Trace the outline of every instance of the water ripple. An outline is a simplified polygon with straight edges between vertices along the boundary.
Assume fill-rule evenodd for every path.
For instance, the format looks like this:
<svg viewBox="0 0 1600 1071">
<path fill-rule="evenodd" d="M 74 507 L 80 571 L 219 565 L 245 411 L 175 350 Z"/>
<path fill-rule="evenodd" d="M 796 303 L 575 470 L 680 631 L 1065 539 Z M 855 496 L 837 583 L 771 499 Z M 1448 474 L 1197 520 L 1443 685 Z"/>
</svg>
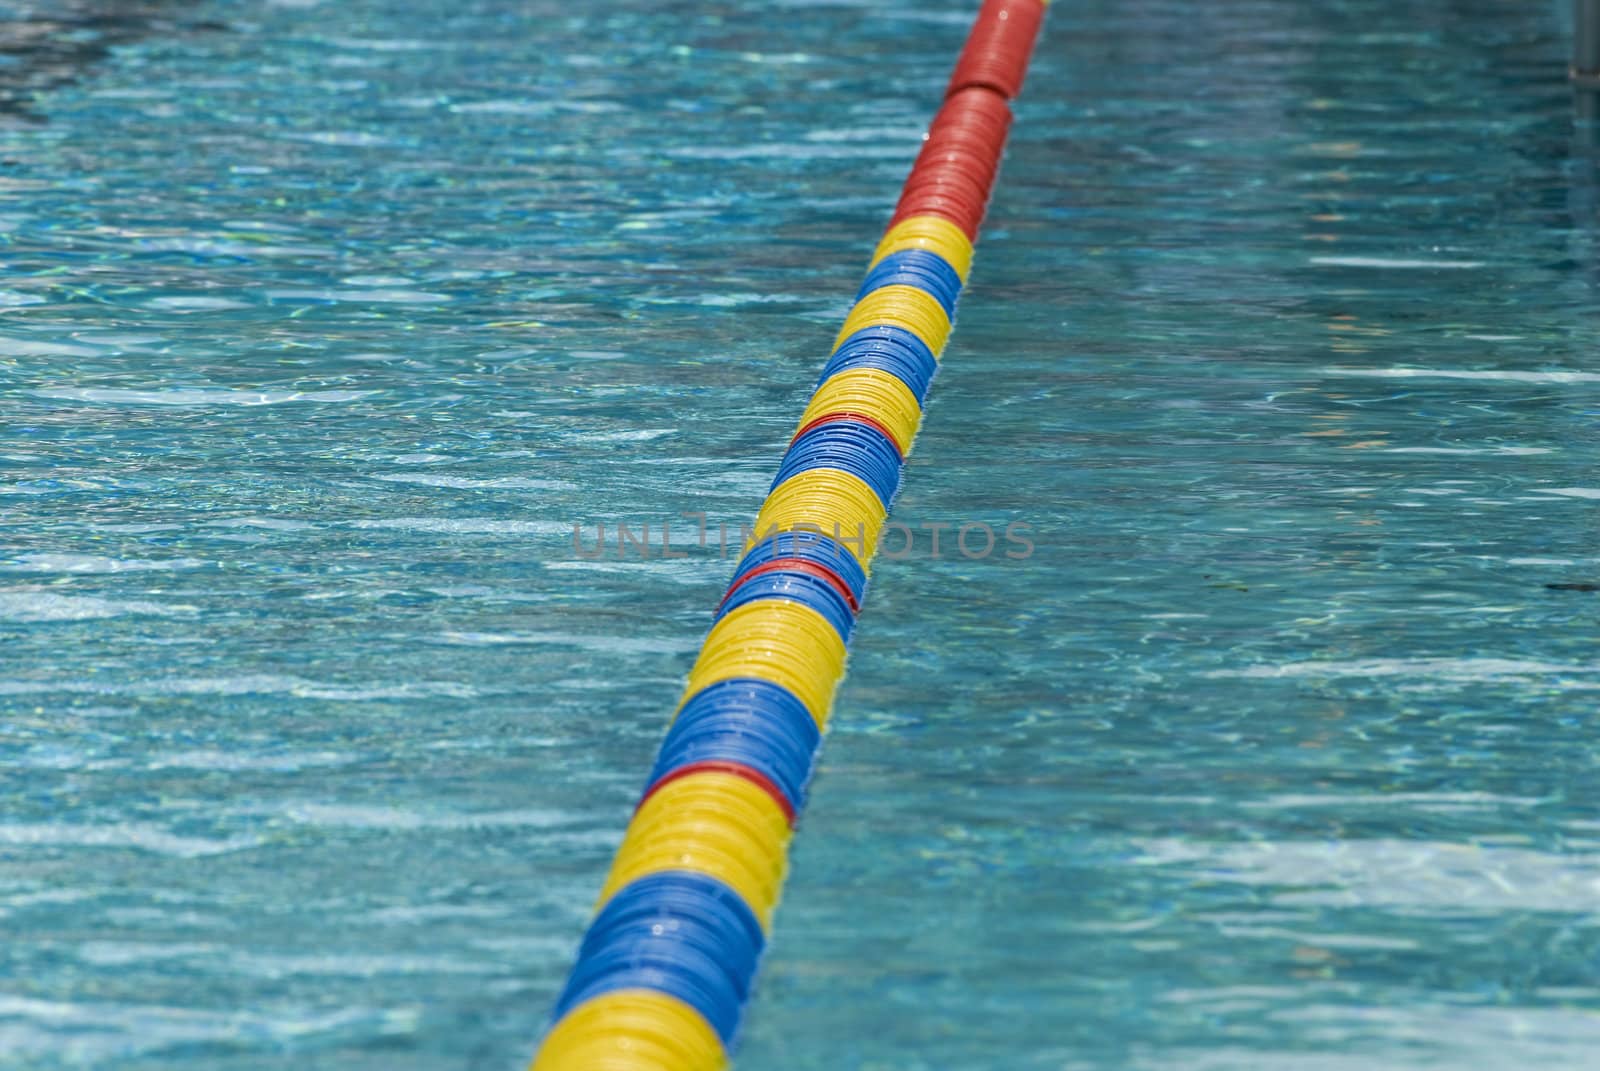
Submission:
<svg viewBox="0 0 1600 1071">
<path fill-rule="evenodd" d="M 91 620 L 129 615 L 168 615 L 194 612 L 197 607 L 162 603 L 145 600 L 120 600 L 89 596 L 70 596 L 29 589 L 0 589 L 0 619 L 21 622 L 49 622 Z"/>
<path fill-rule="evenodd" d="M 301 402 L 348 402 L 371 396 L 376 392 L 355 390 L 261 391 L 190 388 L 161 389 L 85 388 L 58 387 L 37 389 L 27 392 L 32 396 L 55 400 L 123 405 L 180 406 L 262 406 Z"/>
</svg>

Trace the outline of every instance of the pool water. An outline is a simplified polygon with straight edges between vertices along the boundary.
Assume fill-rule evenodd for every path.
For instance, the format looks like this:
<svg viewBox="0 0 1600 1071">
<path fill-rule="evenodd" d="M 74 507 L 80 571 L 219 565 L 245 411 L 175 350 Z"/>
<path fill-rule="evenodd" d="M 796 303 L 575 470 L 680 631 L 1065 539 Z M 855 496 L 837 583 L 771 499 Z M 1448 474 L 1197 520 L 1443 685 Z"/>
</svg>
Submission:
<svg viewBox="0 0 1600 1071">
<path fill-rule="evenodd" d="M 801 3 L 292 0 L 56 1 L 0 9 L 6 39 L 34 41 L 0 66 L 0 1068 L 154 1071 L 517 1069 L 530 1057 L 731 562 L 717 541 L 756 510 L 941 91 L 973 6 L 956 0 Z M 744 1071 L 1561 1069 L 1594 1067 L 1600 1046 L 1600 773 L 1592 726 L 1600 688 L 1600 259 L 1596 127 L 1573 122 L 1559 5 L 1478 0 L 1060 0 L 1049 15 L 970 286 L 895 514 L 917 534 L 908 555 L 878 563 L 739 1057 Z M 963 524 L 1026 537 L 968 558 L 951 540 Z M 652 525 L 650 556 L 616 536 Z"/>
</svg>

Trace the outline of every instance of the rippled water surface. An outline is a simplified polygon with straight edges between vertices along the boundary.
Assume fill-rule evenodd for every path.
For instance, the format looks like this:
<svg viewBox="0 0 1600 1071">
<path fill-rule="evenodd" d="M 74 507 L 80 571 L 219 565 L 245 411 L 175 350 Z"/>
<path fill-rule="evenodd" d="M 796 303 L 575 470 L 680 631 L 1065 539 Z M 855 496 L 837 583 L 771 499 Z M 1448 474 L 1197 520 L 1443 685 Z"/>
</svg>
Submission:
<svg viewBox="0 0 1600 1071">
<path fill-rule="evenodd" d="M 956 0 L 770 4 L 323 0 L 123 4 L 82 0 L 0 10 L 0 611 L 0 1067 L 167 1071 L 517 1069 L 532 1050 L 722 582 L 717 526 L 751 519 L 937 98 L 972 5 Z M 878 567 L 741 1053 L 743 1069 L 1146 1071 L 1594 1068 L 1600 1056 L 1600 814 L 1593 711 L 1600 700 L 1600 339 L 1595 127 L 1573 124 L 1557 5 L 1521 0 L 1061 0 L 1053 5 L 971 285 L 896 515 L 909 524 L 1028 524 L 1032 556 L 965 558 L 945 539 Z M 576 555 L 572 524 L 652 525 L 652 558 Z"/>
</svg>

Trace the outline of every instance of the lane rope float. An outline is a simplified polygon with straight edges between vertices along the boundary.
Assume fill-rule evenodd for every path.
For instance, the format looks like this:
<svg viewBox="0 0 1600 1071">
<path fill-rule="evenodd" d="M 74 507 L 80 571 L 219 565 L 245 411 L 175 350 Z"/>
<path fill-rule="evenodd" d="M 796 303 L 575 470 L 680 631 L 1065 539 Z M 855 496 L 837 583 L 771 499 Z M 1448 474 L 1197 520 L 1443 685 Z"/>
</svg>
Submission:
<svg viewBox="0 0 1600 1071">
<path fill-rule="evenodd" d="M 1019 94 L 1048 0 L 984 0 L 891 218 L 760 511 L 754 531 L 721 601 L 610 871 L 532 1071 L 715 1071 L 728 1066 L 785 876 L 788 848 L 839 683 L 876 546 L 921 420 L 923 404 L 947 339 L 1011 124 L 1010 101 Z"/>
</svg>

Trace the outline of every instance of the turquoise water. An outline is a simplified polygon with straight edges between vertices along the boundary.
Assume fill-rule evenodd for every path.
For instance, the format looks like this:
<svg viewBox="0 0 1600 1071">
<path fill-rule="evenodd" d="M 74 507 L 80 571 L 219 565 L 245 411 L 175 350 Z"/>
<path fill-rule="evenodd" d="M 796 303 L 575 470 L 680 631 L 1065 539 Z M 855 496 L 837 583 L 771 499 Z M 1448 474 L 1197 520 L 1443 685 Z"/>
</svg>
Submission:
<svg viewBox="0 0 1600 1071">
<path fill-rule="evenodd" d="M 715 525 L 751 519 L 935 103 L 972 6 L 955 0 L 764 5 L 377 0 L 110 4 L 8 5 L 0 107 L 0 1068 L 205 1069 L 517 1069 L 531 1053 L 731 561 L 718 554 Z M 973 277 L 896 513 L 907 524 L 1027 524 L 1032 555 L 968 558 L 928 539 L 877 568 L 742 1049 L 741 1069 L 1393 1070 L 1591 1068 L 1600 1049 L 1600 787 L 1593 736 L 1600 612 L 1600 331 L 1595 128 L 1574 126 L 1554 5 L 1422 0 L 1060 0 L 1051 11 Z M 572 526 L 653 525 L 652 557 L 575 554 Z"/>
</svg>

